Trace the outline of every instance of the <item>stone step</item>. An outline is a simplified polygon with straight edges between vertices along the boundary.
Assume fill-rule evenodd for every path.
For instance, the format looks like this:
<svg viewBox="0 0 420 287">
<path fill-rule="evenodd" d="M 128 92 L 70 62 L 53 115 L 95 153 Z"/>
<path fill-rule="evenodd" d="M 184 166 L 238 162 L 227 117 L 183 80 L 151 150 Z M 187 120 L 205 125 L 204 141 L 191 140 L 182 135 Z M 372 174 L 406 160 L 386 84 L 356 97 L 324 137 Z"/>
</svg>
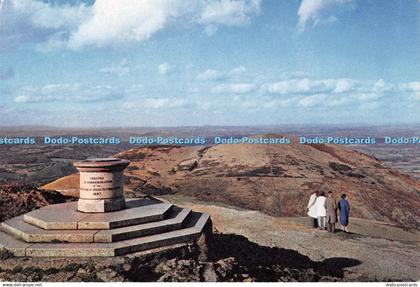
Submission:
<svg viewBox="0 0 420 287">
<path fill-rule="evenodd" d="M 90 230 L 105 229 L 111 229 L 157 221 L 162 220 L 167 217 L 173 205 L 168 203 L 160 203 L 145 199 L 136 199 L 134 200 L 127 200 L 126 205 L 127 208 L 119 211 L 103 213 L 85 213 L 77 211 L 77 202 L 72 202 L 52 205 L 36 210 L 30 212 L 24 215 L 24 221 L 31 224 L 46 230 L 67 230 L 86 229 Z"/>
<path fill-rule="evenodd" d="M 175 213 L 167 219 L 159 221 L 119 228 L 106 230 L 101 230 L 94 234 L 94 242 L 100 243 L 113 242 L 135 238 L 160 233 L 166 232 L 182 228 L 185 224 L 188 218 L 191 213 L 191 209 L 182 209 L 178 208 L 178 210 L 172 213 Z"/>
<path fill-rule="evenodd" d="M 116 249 L 116 255 L 120 255 L 128 253 L 132 253 L 146 250 L 179 243 L 186 242 L 196 241 L 199 237 L 205 230 L 208 224 L 210 224 L 210 215 L 203 213 L 199 213 L 193 212 L 191 218 L 190 227 L 165 233 L 159 234 L 127 240 L 121 242 L 127 245 L 126 247 L 121 247 Z"/>
<path fill-rule="evenodd" d="M 25 256 L 46 257 L 84 257 L 107 256 L 112 256 L 123 255 L 129 253 L 137 252 L 180 243 L 192 242 L 198 239 L 202 233 L 206 230 L 211 223 L 209 215 L 200 213 L 192 212 L 186 228 L 137 238 L 110 243 L 35 243 L 26 247 L 25 252 Z"/>
<path fill-rule="evenodd" d="M 37 210 L 34 210 L 24 215 L 24 221 L 28 223 L 32 224 L 44 229 L 61 229 L 59 230 L 69 229 L 73 230 L 77 229 L 77 222 L 89 215 L 88 214 L 77 212 L 77 202 L 71 202 L 67 203 L 57 204 L 47 206 Z"/>
<path fill-rule="evenodd" d="M 4 249 L 10 252 L 16 256 L 26 256 L 26 249 L 32 245 L 21 240 L 1 230 L 0 231 L 0 250 L 4 250 Z"/>
<path fill-rule="evenodd" d="M 111 229 L 157 221 L 162 220 L 166 218 L 170 212 L 173 205 L 168 203 L 159 203 L 151 205 L 131 208 L 113 212 L 101 213 L 92 214 L 78 222 L 78 229 Z"/>
<path fill-rule="evenodd" d="M 143 236 L 156 234 L 178 229 L 182 228 L 187 221 L 192 209 L 183 209 L 175 206 L 167 219 L 159 221 L 119 228 L 106 230 L 46 230 L 25 222 L 22 215 L 8 220 L 0 224 L 0 229 L 14 236 L 27 242 L 38 243 L 42 242 L 46 243 L 51 242 L 77 243 L 90 242 L 107 243 L 130 239 Z"/>
<path fill-rule="evenodd" d="M 94 234 L 98 232 L 98 230 L 46 230 L 38 227 L 34 225 L 28 223 L 23 220 L 23 216 L 19 216 L 0 223 L 0 229 L 14 236 L 27 242 L 71 242 L 75 243 L 86 242 L 94 242 Z"/>
</svg>

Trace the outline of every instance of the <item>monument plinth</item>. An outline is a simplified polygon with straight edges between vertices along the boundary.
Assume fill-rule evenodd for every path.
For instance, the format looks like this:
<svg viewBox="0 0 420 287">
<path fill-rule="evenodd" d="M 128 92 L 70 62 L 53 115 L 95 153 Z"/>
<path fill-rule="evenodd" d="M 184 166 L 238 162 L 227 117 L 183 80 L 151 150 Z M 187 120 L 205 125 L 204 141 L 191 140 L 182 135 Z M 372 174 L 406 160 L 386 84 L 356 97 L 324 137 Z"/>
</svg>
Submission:
<svg viewBox="0 0 420 287">
<path fill-rule="evenodd" d="M 113 158 L 96 158 L 73 163 L 80 173 L 80 197 L 78 203 L 78 210 L 82 212 L 108 212 L 120 210 L 125 208 L 125 199 L 123 187 L 123 170 L 129 165 L 129 161 Z"/>
<path fill-rule="evenodd" d="M 104 159 L 90 159 L 74 163 L 76 168 L 80 171 L 80 198 L 78 202 L 74 201 L 42 207 L 0 223 L 0 250 L 5 249 L 17 256 L 54 257 L 73 257 L 116 256 L 136 252 L 148 251 L 179 244 L 197 242 L 203 234 L 211 233 L 212 227 L 210 216 L 205 213 L 195 212 L 188 208 L 179 207 L 152 197 L 145 196 L 138 198 L 125 200 L 123 185 L 123 170 L 128 166 L 129 161 L 112 158 Z"/>
</svg>

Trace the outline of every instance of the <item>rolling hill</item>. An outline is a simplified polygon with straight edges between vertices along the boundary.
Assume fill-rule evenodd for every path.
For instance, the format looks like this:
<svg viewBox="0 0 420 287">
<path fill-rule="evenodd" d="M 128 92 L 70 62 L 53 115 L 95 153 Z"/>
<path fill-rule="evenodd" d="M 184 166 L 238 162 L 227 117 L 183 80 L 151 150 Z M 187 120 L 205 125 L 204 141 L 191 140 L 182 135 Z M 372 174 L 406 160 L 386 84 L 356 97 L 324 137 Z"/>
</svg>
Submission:
<svg viewBox="0 0 420 287">
<path fill-rule="evenodd" d="M 218 202 L 253 210 L 258 210 L 270 215 L 279 216 L 304 216 L 308 197 L 313 190 L 332 191 L 337 200 L 342 193 L 348 194 L 351 206 L 351 216 L 398 224 L 407 228 L 420 229 L 420 182 L 406 174 L 390 168 L 372 156 L 337 145 L 302 145 L 293 142 L 289 145 L 223 144 L 208 147 L 198 146 L 168 146 L 138 147 L 118 153 L 114 156 L 130 160 L 131 164 L 126 171 L 126 192 L 140 192 L 153 195 L 176 193 L 193 197 L 208 202 Z M 78 186 L 78 175 L 74 174 L 43 186 L 47 189 L 75 192 Z"/>
</svg>

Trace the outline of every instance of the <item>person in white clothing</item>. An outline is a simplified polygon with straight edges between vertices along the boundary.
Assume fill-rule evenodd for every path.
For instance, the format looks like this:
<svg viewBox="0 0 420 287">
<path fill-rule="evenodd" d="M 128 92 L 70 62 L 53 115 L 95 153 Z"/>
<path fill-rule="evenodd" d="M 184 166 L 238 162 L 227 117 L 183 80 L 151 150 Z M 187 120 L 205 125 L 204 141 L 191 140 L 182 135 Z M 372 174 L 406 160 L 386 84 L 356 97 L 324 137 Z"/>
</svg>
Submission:
<svg viewBox="0 0 420 287">
<path fill-rule="evenodd" d="M 324 230 L 326 229 L 326 216 L 325 199 L 326 201 L 325 193 L 323 192 L 321 192 L 319 196 L 316 199 L 315 204 L 315 208 L 317 216 L 318 225 L 319 229 Z"/>
<path fill-rule="evenodd" d="M 315 203 L 318 196 L 318 191 L 316 191 L 312 193 L 309 199 L 309 201 L 307 207 L 307 213 L 310 219 L 310 223 L 313 228 L 317 228 L 318 227 L 317 218 L 317 214 L 315 206 Z"/>
</svg>

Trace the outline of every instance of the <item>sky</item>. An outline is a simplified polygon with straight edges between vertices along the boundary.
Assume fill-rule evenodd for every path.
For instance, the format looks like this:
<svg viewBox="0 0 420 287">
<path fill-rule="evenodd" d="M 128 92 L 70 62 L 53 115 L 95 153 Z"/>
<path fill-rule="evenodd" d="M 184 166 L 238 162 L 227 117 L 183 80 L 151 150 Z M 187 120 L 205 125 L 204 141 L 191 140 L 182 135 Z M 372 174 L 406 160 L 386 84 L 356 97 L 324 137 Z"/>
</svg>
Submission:
<svg viewBox="0 0 420 287">
<path fill-rule="evenodd" d="M 420 0 L 123 0 L 69 1 L 2 0 L 0 5 L 0 125 L 45 125 L 63 127 L 247 125 L 316 124 L 372 125 L 385 124 L 420 124 Z"/>
</svg>

